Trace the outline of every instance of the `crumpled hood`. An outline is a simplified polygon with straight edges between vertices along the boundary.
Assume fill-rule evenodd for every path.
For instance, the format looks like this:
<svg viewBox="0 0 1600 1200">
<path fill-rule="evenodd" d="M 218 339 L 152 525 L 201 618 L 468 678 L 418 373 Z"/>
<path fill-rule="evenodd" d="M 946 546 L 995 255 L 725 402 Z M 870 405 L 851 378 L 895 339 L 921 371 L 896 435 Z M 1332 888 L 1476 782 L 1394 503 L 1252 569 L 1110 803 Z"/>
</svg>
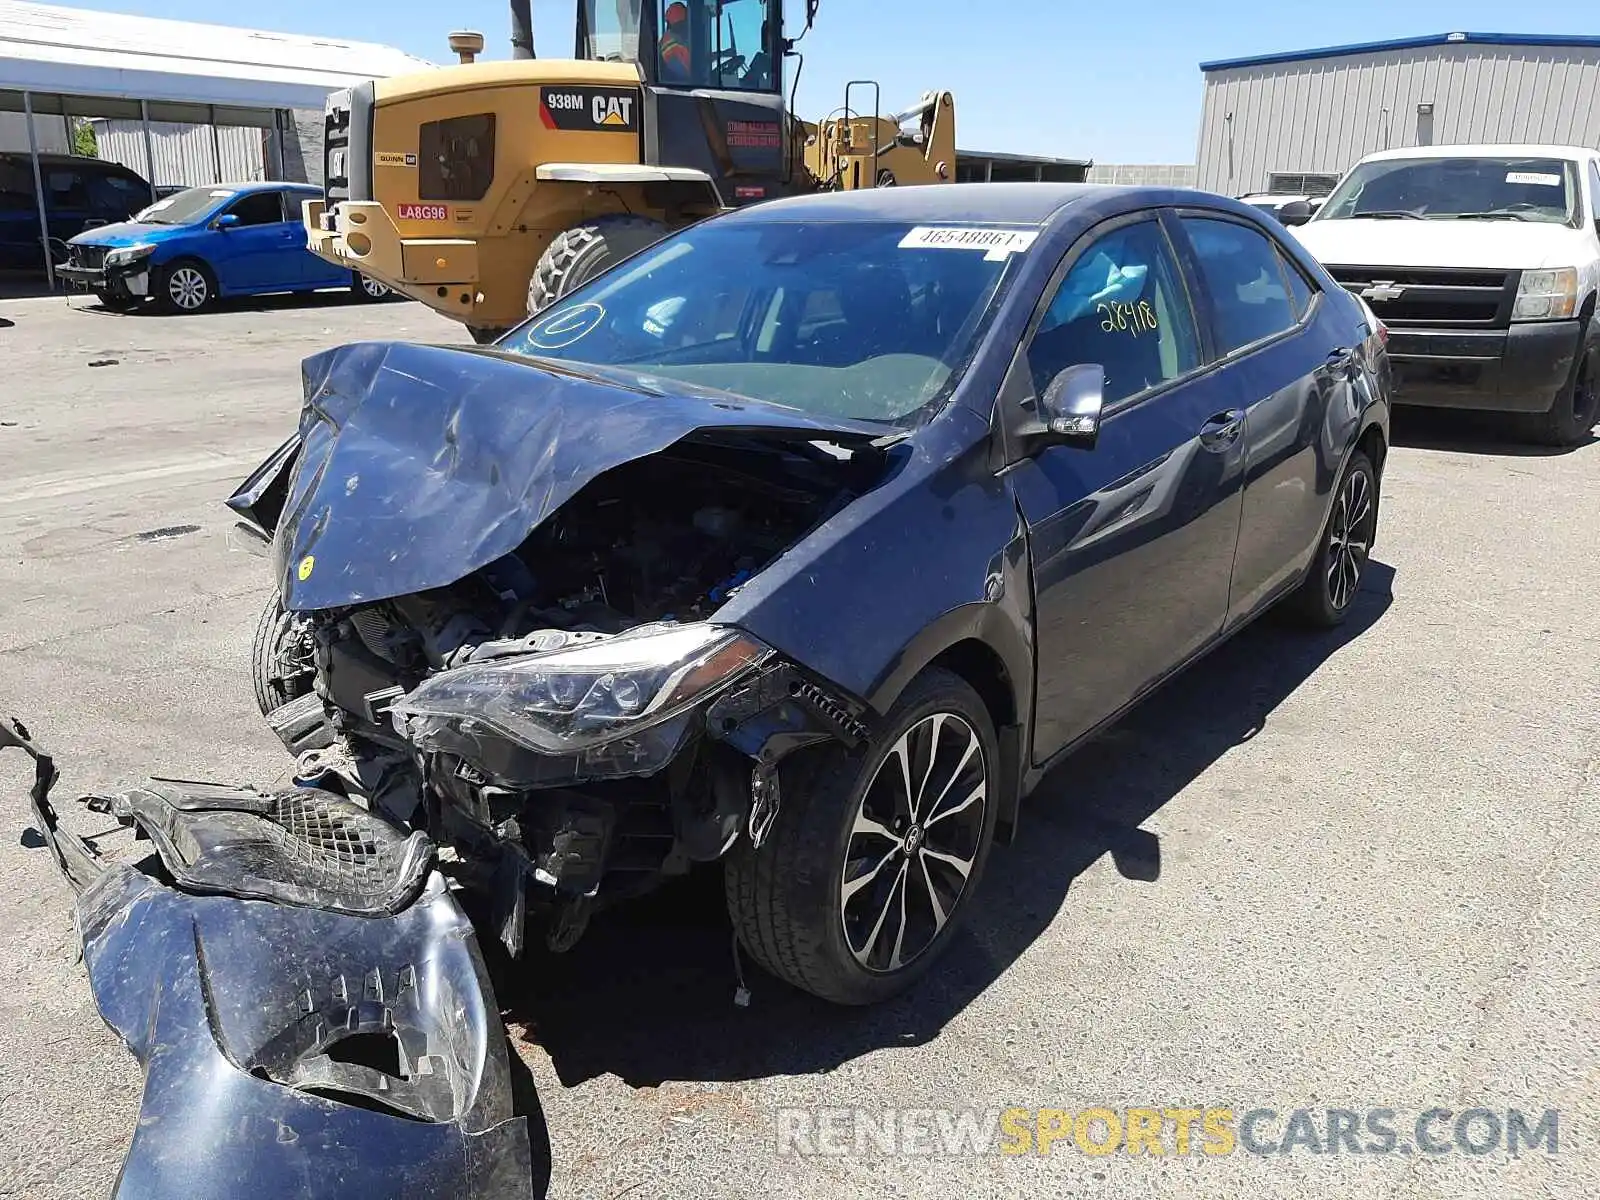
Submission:
<svg viewBox="0 0 1600 1200">
<path fill-rule="evenodd" d="M 1314 221 L 1289 231 L 1323 265 L 1419 267 L 1454 267 L 1474 269 L 1529 270 L 1578 265 L 1588 257 L 1583 245 L 1584 231 L 1549 222 L 1469 220 L 1331 219 Z"/>
<path fill-rule="evenodd" d="M 541 522 L 602 472 L 662 450 L 688 436 L 712 430 L 863 445 L 891 431 L 871 423 L 811 416 L 797 410 L 705 392 L 652 377 L 649 385 L 668 394 L 607 382 L 489 350 L 381 342 L 346 345 L 309 358 L 302 364 L 306 400 L 298 430 L 300 448 L 273 540 L 274 567 L 284 605 L 291 611 L 311 611 L 379 600 L 449 585 L 513 551 Z"/>
<path fill-rule="evenodd" d="M 96 227 L 85 231 L 69 239 L 69 244 L 118 247 L 144 243 L 160 242 L 176 236 L 193 232 L 190 226 L 153 224 L 128 221 Z"/>
</svg>

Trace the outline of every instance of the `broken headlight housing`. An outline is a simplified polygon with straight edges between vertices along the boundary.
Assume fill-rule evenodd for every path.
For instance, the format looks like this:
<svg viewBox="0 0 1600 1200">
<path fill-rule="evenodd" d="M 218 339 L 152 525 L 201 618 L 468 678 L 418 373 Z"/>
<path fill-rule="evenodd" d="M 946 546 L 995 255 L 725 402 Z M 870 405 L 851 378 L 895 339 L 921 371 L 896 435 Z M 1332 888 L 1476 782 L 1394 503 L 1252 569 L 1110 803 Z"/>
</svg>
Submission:
<svg viewBox="0 0 1600 1200">
<path fill-rule="evenodd" d="M 145 243 L 115 248 L 108 252 L 105 259 L 105 266 L 110 267 L 115 267 L 128 265 L 136 261 L 147 258 L 152 255 L 156 248 L 154 244 Z"/>
<path fill-rule="evenodd" d="M 656 623 L 605 640 L 519 658 L 459 667 L 433 676 L 391 706 L 392 718 L 399 733 L 420 745 L 441 722 L 466 735 L 493 733 L 541 754 L 594 756 L 594 750 L 616 743 L 631 742 L 626 758 L 635 769 L 657 769 L 648 763 L 676 751 L 687 728 L 691 708 L 741 675 L 772 653 L 765 645 L 737 630 L 705 623 Z"/>
</svg>

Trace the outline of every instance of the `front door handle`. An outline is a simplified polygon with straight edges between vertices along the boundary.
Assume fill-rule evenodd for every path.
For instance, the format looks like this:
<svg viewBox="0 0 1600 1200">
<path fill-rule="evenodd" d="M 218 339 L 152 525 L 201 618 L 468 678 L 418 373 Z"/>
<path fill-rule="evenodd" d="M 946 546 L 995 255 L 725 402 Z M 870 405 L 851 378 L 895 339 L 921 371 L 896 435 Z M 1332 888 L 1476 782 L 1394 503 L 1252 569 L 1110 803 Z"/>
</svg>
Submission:
<svg viewBox="0 0 1600 1200">
<path fill-rule="evenodd" d="M 1213 415 L 1202 425 L 1199 436 L 1200 443 L 1208 450 L 1221 451 L 1229 448 L 1238 440 L 1243 430 L 1246 414 L 1243 409 L 1234 409 Z"/>
</svg>

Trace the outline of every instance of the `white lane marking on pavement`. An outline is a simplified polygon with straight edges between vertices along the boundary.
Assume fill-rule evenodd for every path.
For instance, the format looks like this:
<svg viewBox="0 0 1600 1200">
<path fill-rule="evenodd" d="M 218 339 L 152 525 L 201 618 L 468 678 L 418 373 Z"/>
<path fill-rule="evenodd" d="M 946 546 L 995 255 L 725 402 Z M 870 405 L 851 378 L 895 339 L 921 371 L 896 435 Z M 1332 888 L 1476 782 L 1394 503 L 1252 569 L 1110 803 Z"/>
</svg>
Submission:
<svg viewBox="0 0 1600 1200">
<path fill-rule="evenodd" d="M 108 488 L 142 483 L 180 476 L 227 470 L 247 470 L 261 461 L 255 457 L 208 454 L 200 457 L 136 467 L 108 473 L 33 476 L 20 479 L 0 487 L 0 505 L 9 505 L 73 495 Z"/>
</svg>

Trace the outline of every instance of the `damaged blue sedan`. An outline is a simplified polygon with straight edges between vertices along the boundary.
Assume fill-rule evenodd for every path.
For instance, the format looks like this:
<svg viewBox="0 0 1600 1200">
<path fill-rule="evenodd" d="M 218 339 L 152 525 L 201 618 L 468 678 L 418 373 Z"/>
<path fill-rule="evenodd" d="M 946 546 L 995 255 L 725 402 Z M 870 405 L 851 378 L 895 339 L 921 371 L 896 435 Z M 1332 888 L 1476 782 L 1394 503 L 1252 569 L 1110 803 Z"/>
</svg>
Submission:
<svg viewBox="0 0 1600 1200">
<path fill-rule="evenodd" d="M 1388 368 L 1381 325 L 1289 239 L 1247 205 L 1197 193 L 1023 185 L 908 189 L 784 200 L 716 218 L 664 239 L 481 349 L 361 343 L 308 360 L 300 429 L 230 502 L 271 536 L 279 596 L 262 618 L 259 692 L 272 724 L 301 756 L 301 779 L 361 798 L 402 828 L 423 830 L 474 866 L 512 950 L 530 933 L 567 946 L 594 910 L 704 862 L 726 860 L 727 903 L 744 948 L 769 972 L 829 1000 L 855 1005 L 886 999 L 931 967 L 968 910 L 996 834 L 1016 830 L 1019 800 L 1052 763 L 1186 663 L 1280 600 L 1323 626 L 1342 620 L 1355 600 L 1375 532 L 1388 425 Z"/>
<path fill-rule="evenodd" d="M 101 887 L 95 906 L 175 906 L 198 931 L 189 960 L 219 944 L 250 957 L 222 915 L 183 914 L 201 895 L 308 909 L 246 973 L 282 976 L 283 1011 L 319 1029 L 235 1063 L 260 1084 L 449 1128 L 485 1180 L 527 1157 L 493 1094 L 501 1049 L 477 1032 L 450 1046 L 444 1007 L 396 1011 L 392 997 L 445 976 L 483 1012 L 475 952 L 451 957 L 434 944 L 455 913 L 402 925 L 417 904 L 454 904 L 432 865 L 441 858 L 513 955 L 535 936 L 558 950 L 576 941 L 594 911 L 718 861 L 741 948 L 773 975 L 833 1003 L 866 1005 L 900 993 L 937 962 L 974 904 L 992 845 L 1016 834 L 1021 800 L 1054 764 L 1172 675 L 1266 610 L 1280 606 L 1314 627 L 1340 624 L 1355 606 L 1375 536 L 1390 423 L 1384 327 L 1269 219 L 1244 203 L 1194 191 L 998 183 L 789 198 L 725 214 L 673 234 L 594 279 L 486 347 L 350 344 L 307 359 L 299 428 L 227 501 L 268 547 L 277 587 L 256 636 L 256 694 L 264 715 L 296 758 L 296 790 L 284 796 L 159 784 L 103 804 L 151 835 L 167 868 L 160 878 Z M 332 912 L 382 931 L 386 952 L 318 939 Z M 250 1049 L 261 1036 L 195 1018 L 189 1037 Z M 309 962 L 346 991 L 289 986 Z M 350 1000 L 363 962 L 379 973 L 365 1009 Z M 108 1020 L 124 1007 L 95 980 Z M 337 1047 L 367 1033 L 363 1054 Z"/>
</svg>

